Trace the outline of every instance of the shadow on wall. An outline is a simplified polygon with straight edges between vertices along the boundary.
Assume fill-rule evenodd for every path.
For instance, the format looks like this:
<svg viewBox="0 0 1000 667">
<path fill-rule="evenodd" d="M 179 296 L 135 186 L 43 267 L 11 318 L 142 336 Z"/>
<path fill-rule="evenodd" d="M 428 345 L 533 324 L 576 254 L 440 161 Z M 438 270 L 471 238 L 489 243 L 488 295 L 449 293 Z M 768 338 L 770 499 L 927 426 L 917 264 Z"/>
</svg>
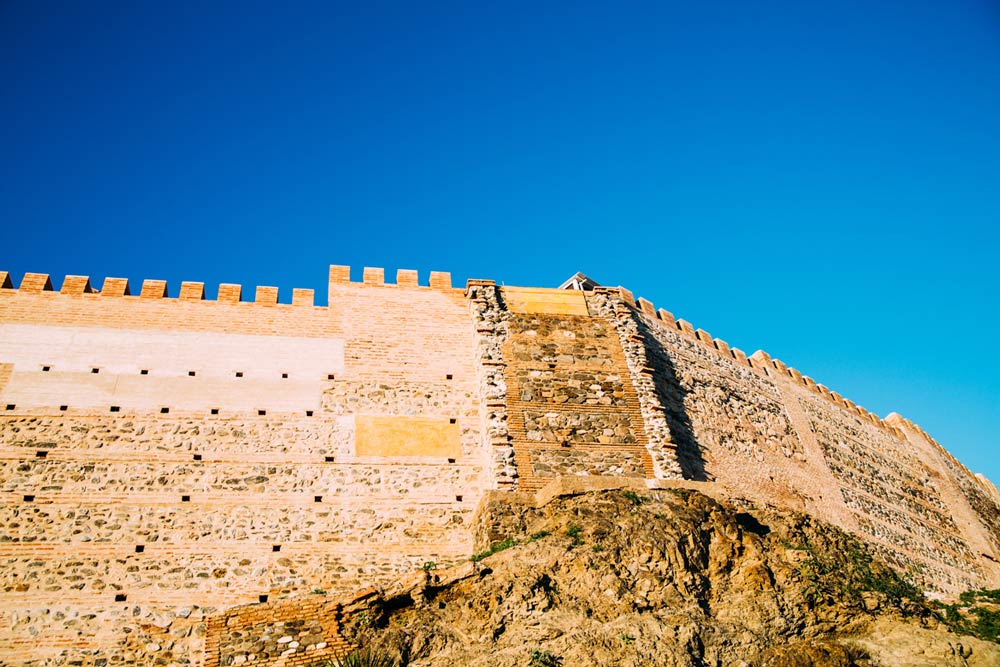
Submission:
<svg viewBox="0 0 1000 667">
<path fill-rule="evenodd" d="M 658 399 L 666 410 L 666 417 L 672 440 L 675 444 L 678 461 L 685 479 L 695 481 L 714 481 L 706 472 L 704 460 L 701 453 L 702 449 L 695 436 L 691 421 L 685 409 L 685 400 L 687 393 L 681 384 L 669 354 L 641 317 L 635 317 L 644 342 L 647 358 L 651 361 L 656 372 L 653 377 Z"/>
</svg>

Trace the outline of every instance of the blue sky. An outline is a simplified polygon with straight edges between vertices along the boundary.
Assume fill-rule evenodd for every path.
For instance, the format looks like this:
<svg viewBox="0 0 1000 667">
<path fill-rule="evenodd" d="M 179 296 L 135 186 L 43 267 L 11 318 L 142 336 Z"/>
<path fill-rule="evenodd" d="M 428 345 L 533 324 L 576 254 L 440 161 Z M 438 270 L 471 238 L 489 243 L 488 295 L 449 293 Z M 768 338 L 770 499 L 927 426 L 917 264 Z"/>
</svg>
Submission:
<svg viewBox="0 0 1000 667">
<path fill-rule="evenodd" d="M 279 285 L 287 301 L 294 286 L 324 289 L 328 264 L 401 268 L 451 271 L 457 285 L 472 276 L 523 285 L 556 285 L 578 269 L 607 284 L 621 284 L 750 353 L 759 347 L 882 416 L 895 410 L 922 425 L 971 468 L 1000 483 L 998 447 L 1000 289 L 1000 6 L 989 1 L 839 2 L 568 3 L 306 3 L 0 2 L 0 178 L 1 270 L 63 274 L 168 279 L 174 296 L 181 280 L 204 280 L 212 297 L 219 282 Z"/>
</svg>

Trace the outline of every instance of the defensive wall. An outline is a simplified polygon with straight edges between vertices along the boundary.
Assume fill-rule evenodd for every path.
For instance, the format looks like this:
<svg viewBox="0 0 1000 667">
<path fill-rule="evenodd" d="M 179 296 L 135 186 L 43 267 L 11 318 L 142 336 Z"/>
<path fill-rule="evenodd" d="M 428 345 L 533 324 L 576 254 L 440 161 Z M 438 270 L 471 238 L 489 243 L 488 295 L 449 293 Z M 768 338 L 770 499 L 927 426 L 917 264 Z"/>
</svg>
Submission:
<svg viewBox="0 0 1000 667">
<path fill-rule="evenodd" d="M 472 516 L 485 493 L 535 494 L 574 478 L 618 478 L 651 486 L 673 480 L 719 488 L 734 496 L 805 512 L 852 531 L 931 590 L 949 594 L 979 586 L 1000 587 L 1000 494 L 988 480 L 973 475 L 918 426 L 895 414 L 881 419 L 761 351 L 750 356 L 622 288 L 597 287 L 588 291 L 498 286 L 488 279 L 453 287 L 447 273 L 432 273 L 422 286 L 415 271 L 400 271 L 389 285 L 381 269 L 365 268 L 361 282 L 352 282 L 349 267 L 332 266 L 326 306 L 314 306 L 313 290 L 295 289 L 290 303 L 280 303 L 274 287 L 257 287 L 252 301 L 244 301 L 240 285 L 220 285 L 217 300 L 206 300 L 204 284 L 185 282 L 173 297 L 164 281 L 145 280 L 135 296 L 126 280 L 108 278 L 97 291 L 85 277 L 67 276 L 57 292 L 46 274 L 26 274 L 15 290 L 6 272 L 0 278 L 0 664 L 306 665 L 347 647 L 338 630 L 364 592 L 465 562 L 473 552 Z"/>
</svg>

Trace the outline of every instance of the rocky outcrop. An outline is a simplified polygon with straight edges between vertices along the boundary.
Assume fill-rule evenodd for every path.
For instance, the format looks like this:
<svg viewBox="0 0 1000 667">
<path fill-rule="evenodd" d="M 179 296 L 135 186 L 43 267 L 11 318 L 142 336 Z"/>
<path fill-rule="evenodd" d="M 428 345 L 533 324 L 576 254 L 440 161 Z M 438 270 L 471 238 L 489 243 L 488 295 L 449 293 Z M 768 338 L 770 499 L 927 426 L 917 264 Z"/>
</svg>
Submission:
<svg viewBox="0 0 1000 667">
<path fill-rule="evenodd" d="M 986 665 L 1000 664 L 1000 645 L 950 633 L 918 591 L 846 533 L 807 516 L 709 496 L 686 488 L 651 490 L 616 489 L 558 497 L 541 507 L 497 494 L 483 503 L 476 528 L 481 559 L 449 571 L 430 570 L 418 585 L 370 597 L 344 620 L 341 631 L 354 644 L 389 652 L 408 667 L 469 666 L 701 666 L 740 667 Z"/>
</svg>

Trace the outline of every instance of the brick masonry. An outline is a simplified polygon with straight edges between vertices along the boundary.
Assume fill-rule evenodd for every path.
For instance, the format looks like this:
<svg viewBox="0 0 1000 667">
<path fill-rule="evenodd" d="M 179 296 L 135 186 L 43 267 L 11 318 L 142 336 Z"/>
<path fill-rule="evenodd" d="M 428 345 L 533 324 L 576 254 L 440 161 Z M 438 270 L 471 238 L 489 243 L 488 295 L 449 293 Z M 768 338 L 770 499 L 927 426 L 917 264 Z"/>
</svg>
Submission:
<svg viewBox="0 0 1000 667">
<path fill-rule="evenodd" d="M 1000 510 L 995 486 L 969 472 L 918 426 L 894 414 L 882 420 L 763 352 L 749 356 L 620 287 L 581 292 L 498 286 L 491 280 L 474 280 L 457 290 L 446 273 L 432 273 L 425 287 L 414 271 L 400 271 L 391 285 L 381 269 L 365 269 L 362 282 L 352 282 L 348 266 L 330 268 L 329 307 L 314 307 L 312 290 L 295 290 L 287 305 L 274 287 L 258 287 L 247 302 L 241 285 L 221 285 L 217 301 L 205 301 L 202 283 L 182 283 L 177 299 L 164 281 L 145 281 L 134 297 L 126 280 L 106 279 L 98 292 L 86 277 L 68 276 L 57 293 L 48 275 L 28 274 L 17 289 L 0 273 L 0 665 L 307 665 L 349 648 L 339 632 L 365 590 L 423 574 L 423 566 L 460 564 L 472 554 L 472 515 L 486 492 L 531 492 L 582 478 L 627 477 L 640 484 L 672 479 L 707 484 L 748 500 L 804 511 L 852 531 L 929 588 L 948 594 L 975 586 L 1000 587 Z"/>
</svg>

